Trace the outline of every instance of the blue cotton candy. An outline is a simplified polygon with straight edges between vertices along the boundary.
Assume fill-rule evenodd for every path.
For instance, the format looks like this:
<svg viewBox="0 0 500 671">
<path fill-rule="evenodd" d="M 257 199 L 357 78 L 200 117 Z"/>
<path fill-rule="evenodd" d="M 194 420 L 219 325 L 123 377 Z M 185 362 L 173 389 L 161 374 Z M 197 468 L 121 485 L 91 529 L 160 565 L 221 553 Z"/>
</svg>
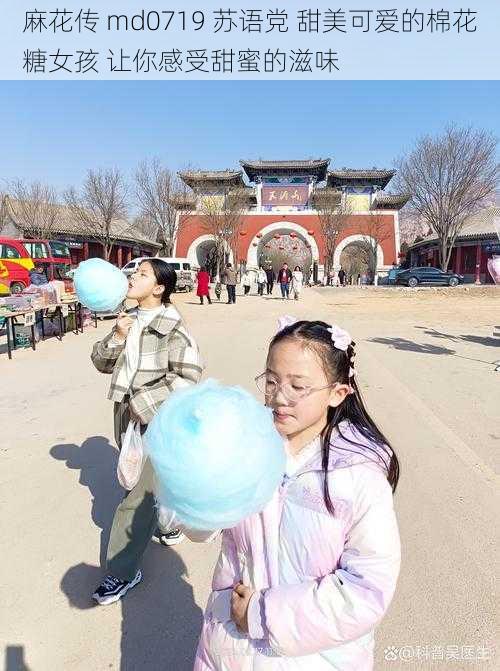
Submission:
<svg viewBox="0 0 500 671">
<path fill-rule="evenodd" d="M 189 528 L 207 530 L 233 527 L 244 518 L 263 509 L 282 480 L 285 469 L 285 456 L 283 440 L 274 427 L 271 411 L 256 400 L 252 395 L 241 388 L 223 386 L 212 379 L 201 384 L 174 393 L 161 407 L 149 425 L 145 435 L 145 445 L 157 477 L 156 496 L 161 505 L 175 512 L 180 521 Z"/>
<path fill-rule="evenodd" d="M 114 312 L 125 298 L 128 291 L 128 280 L 122 271 L 105 260 L 98 258 L 92 258 L 80 263 L 74 274 L 75 290 L 81 303 L 93 311 L 98 312 Z"/>
</svg>

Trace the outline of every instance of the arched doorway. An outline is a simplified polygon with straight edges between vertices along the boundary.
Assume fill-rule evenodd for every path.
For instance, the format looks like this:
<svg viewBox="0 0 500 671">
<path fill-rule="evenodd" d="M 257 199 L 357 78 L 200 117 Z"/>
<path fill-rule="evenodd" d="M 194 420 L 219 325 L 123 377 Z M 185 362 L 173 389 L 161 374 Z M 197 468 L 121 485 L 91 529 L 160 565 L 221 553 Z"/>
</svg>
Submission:
<svg viewBox="0 0 500 671">
<path fill-rule="evenodd" d="M 301 267 L 304 276 L 308 277 L 310 273 L 312 265 L 312 254 L 310 244 L 298 234 L 294 232 L 285 231 L 273 233 L 269 233 L 261 238 L 258 244 L 257 255 L 257 259 L 258 265 L 271 266 L 276 273 L 285 262 L 293 270 L 297 265 Z"/>
<path fill-rule="evenodd" d="M 193 268 L 199 268 L 205 265 L 212 278 L 217 274 L 217 258 L 215 241 L 212 235 L 203 235 L 194 240 L 191 244 L 188 250 L 187 257 Z M 225 244 L 224 258 L 220 260 L 224 264 L 228 262 L 233 262 L 233 254 L 226 242 Z"/>
<path fill-rule="evenodd" d="M 311 272 L 315 263 L 322 273 L 322 266 L 319 265 L 319 250 L 315 238 L 302 226 L 294 222 L 280 221 L 268 225 L 262 228 L 250 242 L 247 259 L 247 267 L 256 269 L 260 263 L 270 263 L 276 270 L 286 261 L 292 269 L 296 264 L 301 267 L 306 278 Z"/>
<path fill-rule="evenodd" d="M 214 240 L 205 240 L 198 245 L 196 249 L 197 266 L 206 268 L 212 278 L 217 273 L 217 269 L 216 246 Z"/>
<path fill-rule="evenodd" d="M 334 256 L 334 268 L 337 272 L 341 267 L 346 271 L 347 276 L 353 275 L 357 278 L 358 274 L 363 275 L 367 275 L 368 281 L 372 281 L 377 271 L 384 270 L 384 258 L 382 249 L 375 239 L 368 236 L 358 235 L 353 235 L 342 239 L 335 249 Z"/>
<path fill-rule="evenodd" d="M 356 283 L 358 276 L 365 277 L 371 282 L 374 272 L 374 265 L 371 257 L 373 256 L 372 252 L 366 243 L 358 242 L 353 242 L 345 247 L 340 254 L 340 265 L 346 273 L 347 281 L 350 282 L 351 277 L 353 283 Z"/>
</svg>

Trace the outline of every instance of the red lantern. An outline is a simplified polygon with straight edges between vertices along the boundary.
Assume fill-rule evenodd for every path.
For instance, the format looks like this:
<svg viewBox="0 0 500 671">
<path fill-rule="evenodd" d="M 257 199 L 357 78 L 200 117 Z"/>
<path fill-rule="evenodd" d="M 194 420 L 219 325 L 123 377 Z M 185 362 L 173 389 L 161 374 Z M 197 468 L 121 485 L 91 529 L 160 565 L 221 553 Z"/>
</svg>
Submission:
<svg viewBox="0 0 500 671">
<path fill-rule="evenodd" d="M 242 236 L 242 237 L 247 235 L 247 231 L 243 230 L 239 232 L 239 235 Z"/>
<path fill-rule="evenodd" d="M 259 233 L 255 236 L 260 239 L 261 237 L 262 239 L 262 233 Z"/>
<path fill-rule="evenodd" d="M 308 234 L 312 236 L 314 236 L 315 233 L 314 230 L 308 230 Z"/>
<path fill-rule="evenodd" d="M 292 232 L 290 234 L 291 239 L 292 238 L 293 238 L 297 237 L 296 233 Z"/>
</svg>

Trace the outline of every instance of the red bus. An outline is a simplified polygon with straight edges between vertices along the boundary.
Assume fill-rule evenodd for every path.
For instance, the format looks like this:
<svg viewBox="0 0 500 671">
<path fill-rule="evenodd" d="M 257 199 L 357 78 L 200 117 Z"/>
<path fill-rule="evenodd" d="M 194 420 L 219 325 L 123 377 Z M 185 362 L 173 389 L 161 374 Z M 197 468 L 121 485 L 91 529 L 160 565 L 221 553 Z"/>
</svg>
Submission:
<svg viewBox="0 0 500 671">
<path fill-rule="evenodd" d="M 69 248 L 65 242 L 54 240 L 32 239 L 22 239 L 20 241 L 35 264 L 42 264 L 48 280 L 62 280 L 71 267 L 71 258 Z"/>
</svg>

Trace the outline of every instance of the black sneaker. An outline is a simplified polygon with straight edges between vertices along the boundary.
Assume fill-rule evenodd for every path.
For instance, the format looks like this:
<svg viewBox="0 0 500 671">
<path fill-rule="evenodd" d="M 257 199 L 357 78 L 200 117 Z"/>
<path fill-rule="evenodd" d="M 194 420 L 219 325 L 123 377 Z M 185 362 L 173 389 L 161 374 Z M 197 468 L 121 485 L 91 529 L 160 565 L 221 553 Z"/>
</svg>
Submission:
<svg viewBox="0 0 500 671">
<path fill-rule="evenodd" d="M 117 601 L 121 598 L 132 588 L 142 580 L 142 572 L 138 570 L 133 580 L 129 581 L 122 580 L 110 575 L 106 576 L 102 582 L 93 594 L 92 597 L 99 605 L 108 605 Z"/>
<path fill-rule="evenodd" d="M 167 532 L 163 532 L 159 530 L 153 535 L 152 540 L 165 546 L 171 546 L 176 545 L 180 543 L 185 539 L 185 535 L 178 529 L 172 529 Z"/>
</svg>

